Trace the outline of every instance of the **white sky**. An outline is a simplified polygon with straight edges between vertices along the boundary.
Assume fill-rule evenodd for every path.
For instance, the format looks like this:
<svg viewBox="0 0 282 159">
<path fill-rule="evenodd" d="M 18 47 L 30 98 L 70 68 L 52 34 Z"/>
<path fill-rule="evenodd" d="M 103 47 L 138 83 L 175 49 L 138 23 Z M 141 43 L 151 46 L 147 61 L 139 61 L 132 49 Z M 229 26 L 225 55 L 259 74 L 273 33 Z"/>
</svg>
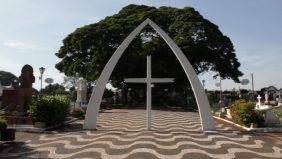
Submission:
<svg viewBox="0 0 282 159">
<path fill-rule="evenodd" d="M 234 1 L 218 0 L 180 0 L 176 1 L 170 0 L 155 1 L 143 0 L 86 0 L 82 1 L 76 0 L 47 0 L 43 1 L 33 0 L 0 0 L 0 70 L 12 72 L 19 77 L 21 68 L 25 64 L 31 64 L 35 70 L 36 82 L 34 86 L 38 89 L 40 85 L 38 68 L 42 66 L 46 68 L 45 77 L 50 77 L 54 79 L 56 83 L 61 83 L 63 75 L 58 72 L 54 66 L 59 60 L 54 54 L 59 50 L 63 39 L 77 28 L 89 24 L 97 22 L 107 16 L 115 14 L 123 7 L 131 3 L 148 5 L 153 6 L 169 6 L 181 8 L 188 6 L 193 7 L 200 12 L 203 16 L 219 26 L 220 30 L 226 35 L 230 37 L 235 47 L 238 58 L 242 65 L 240 69 L 245 75 L 241 79 L 246 78 L 250 78 L 250 74 L 254 72 L 255 80 L 255 88 L 258 89 L 272 85 L 282 88 L 282 76 L 279 63 L 282 61 L 282 1 L 276 0 L 238 0 Z M 219 80 L 212 80 L 212 73 L 207 73 L 199 77 L 206 80 L 206 87 L 209 89 L 215 89 L 215 84 Z M 223 89 L 227 89 L 238 88 L 239 85 L 229 80 L 223 80 Z M 252 86 L 248 85 L 240 87 L 249 89 Z"/>
</svg>

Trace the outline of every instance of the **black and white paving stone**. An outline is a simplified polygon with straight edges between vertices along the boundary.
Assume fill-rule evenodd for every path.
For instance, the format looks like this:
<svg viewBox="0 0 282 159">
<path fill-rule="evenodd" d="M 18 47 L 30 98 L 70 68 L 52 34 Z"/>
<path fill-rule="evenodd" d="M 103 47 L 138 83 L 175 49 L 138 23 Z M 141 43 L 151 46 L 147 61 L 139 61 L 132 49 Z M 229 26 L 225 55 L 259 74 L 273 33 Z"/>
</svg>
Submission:
<svg viewBox="0 0 282 159">
<path fill-rule="evenodd" d="M 82 129 L 83 120 L 76 121 L 58 130 L 42 133 L 30 133 L 18 132 L 15 143 L 0 143 L 0 158 L 89 158 L 122 159 L 152 159 L 209 158 L 225 159 L 234 158 L 282 158 L 282 143 L 280 134 L 259 134 L 243 132 L 239 133 L 233 133 L 231 132 L 240 130 L 225 123 L 215 120 L 218 133 L 205 133 L 201 132 L 201 126 L 198 113 L 188 112 L 178 112 L 153 110 L 152 131 L 146 131 L 146 110 L 132 110 L 124 109 L 122 110 L 116 110 L 108 111 L 99 114 L 98 121 L 98 130 L 94 131 L 86 130 Z"/>
</svg>

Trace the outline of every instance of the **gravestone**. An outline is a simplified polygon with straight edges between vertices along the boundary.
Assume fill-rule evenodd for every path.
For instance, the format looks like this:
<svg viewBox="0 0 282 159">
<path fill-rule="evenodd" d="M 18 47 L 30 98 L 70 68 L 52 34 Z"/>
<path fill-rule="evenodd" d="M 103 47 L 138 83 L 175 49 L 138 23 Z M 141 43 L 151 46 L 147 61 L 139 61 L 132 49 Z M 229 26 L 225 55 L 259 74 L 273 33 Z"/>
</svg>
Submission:
<svg viewBox="0 0 282 159">
<path fill-rule="evenodd" d="M 77 96 L 76 105 L 79 105 L 80 106 L 87 103 L 87 81 L 84 79 L 82 79 L 78 81 L 77 84 Z"/>
<path fill-rule="evenodd" d="M 269 101 L 269 96 L 268 92 L 265 92 L 265 103 L 268 103 Z"/>
<path fill-rule="evenodd" d="M 259 94 L 257 98 L 258 99 L 258 103 L 257 101 L 255 109 L 260 109 L 261 105 L 261 96 Z"/>
<path fill-rule="evenodd" d="M 263 110 L 264 112 L 264 117 L 265 121 L 264 124 L 268 126 L 273 126 L 278 125 L 280 124 L 280 120 L 279 119 L 275 113 L 275 111 L 281 111 L 282 109 L 282 105 L 280 105 L 273 107 L 269 105 L 262 105 L 261 102 L 261 97 L 259 94 L 257 98 L 258 100 L 258 102 L 256 104 L 255 110 Z"/>
</svg>

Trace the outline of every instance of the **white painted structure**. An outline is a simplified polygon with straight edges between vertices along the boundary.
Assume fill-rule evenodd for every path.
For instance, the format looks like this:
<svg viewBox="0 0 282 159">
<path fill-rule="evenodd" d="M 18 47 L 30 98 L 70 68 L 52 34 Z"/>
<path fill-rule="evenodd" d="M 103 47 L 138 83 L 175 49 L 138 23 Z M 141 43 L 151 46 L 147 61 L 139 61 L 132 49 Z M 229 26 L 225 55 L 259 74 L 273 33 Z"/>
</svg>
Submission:
<svg viewBox="0 0 282 159">
<path fill-rule="evenodd" d="M 280 89 L 275 88 L 277 87 L 271 86 L 266 88 L 265 89 L 264 94 L 266 94 L 264 95 L 268 97 L 267 98 L 266 102 L 275 101 L 275 100 L 278 101 L 282 101 L 281 97 L 282 89 L 282 88 Z"/>
<path fill-rule="evenodd" d="M 265 103 L 268 103 L 269 101 L 269 95 L 267 91 L 265 94 Z"/>
<path fill-rule="evenodd" d="M 261 103 L 261 96 L 259 94 L 257 98 L 258 99 L 258 103 L 256 103 L 256 105 L 255 109 L 260 109 Z"/>
<path fill-rule="evenodd" d="M 258 99 L 258 103 L 256 103 L 255 109 L 258 110 L 265 110 L 271 108 L 271 106 L 267 105 L 262 105 L 261 102 L 261 97 L 259 94 L 257 98 Z"/>
<path fill-rule="evenodd" d="M 169 83 L 174 82 L 174 78 L 152 78 L 151 69 L 151 56 L 147 56 L 147 77 L 145 78 L 129 78 L 125 79 L 125 82 L 128 83 L 146 83 L 147 87 L 146 107 L 147 113 L 147 129 L 150 130 L 151 128 L 151 115 L 152 97 L 152 92 L 151 88 L 153 83 Z"/>
<path fill-rule="evenodd" d="M 184 54 L 181 50 L 169 36 L 157 25 L 149 19 L 147 19 L 139 25 L 135 30 L 128 35 L 128 36 L 121 44 L 114 53 L 104 68 L 100 76 L 92 93 L 87 109 L 83 129 L 96 129 L 96 125 L 98 114 L 99 109 L 105 87 L 109 80 L 111 74 L 118 61 L 124 52 L 127 47 L 131 42 L 141 31 L 146 25 L 149 25 L 156 30 L 156 31 L 166 42 L 172 50 L 176 56 L 184 70 L 191 84 L 198 106 L 199 111 L 200 113 L 200 117 L 202 125 L 202 130 L 205 131 L 215 130 L 214 121 L 211 112 L 209 103 L 203 87 L 199 79 L 198 78 L 196 73 L 192 66 Z"/>
<path fill-rule="evenodd" d="M 281 123 L 277 116 L 276 117 L 275 111 L 281 111 L 282 109 L 282 105 L 280 105 L 273 107 L 269 105 L 262 105 L 260 99 L 261 101 L 261 97 L 260 95 L 256 98 L 258 99 L 258 103 L 256 103 L 256 105 L 255 109 L 258 110 L 263 110 L 265 111 L 264 116 L 265 121 L 264 123 L 269 126 L 279 125 Z"/>
<path fill-rule="evenodd" d="M 77 97 L 76 104 L 78 104 L 80 106 L 83 104 L 87 103 L 86 96 L 87 98 L 87 81 L 84 79 L 80 79 L 77 83 Z"/>
</svg>

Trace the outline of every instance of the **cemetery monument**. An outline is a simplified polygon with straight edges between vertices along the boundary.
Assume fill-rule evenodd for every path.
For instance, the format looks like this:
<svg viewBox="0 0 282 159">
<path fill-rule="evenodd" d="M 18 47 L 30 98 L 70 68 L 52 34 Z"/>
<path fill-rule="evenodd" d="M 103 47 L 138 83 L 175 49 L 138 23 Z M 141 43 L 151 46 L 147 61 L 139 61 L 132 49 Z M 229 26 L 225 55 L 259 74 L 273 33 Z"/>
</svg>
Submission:
<svg viewBox="0 0 282 159">
<path fill-rule="evenodd" d="M 143 22 L 133 31 L 130 34 L 121 44 L 114 53 L 104 68 L 97 82 L 97 84 L 94 88 L 87 108 L 84 124 L 84 129 L 96 129 L 96 124 L 99 110 L 106 84 L 108 83 L 111 74 L 115 66 L 127 47 L 131 42 L 141 31 L 146 25 L 150 25 L 154 29 L 155 29 L 170 47 L 180 63 L 185 72 L 186 75 L 190 82 L 198 105 L 201 123 L 202 125 L 202 130 L 205 131 L 215 130 L 213 117 L 212 116 L 209 103 L 203 87 L 194 69 L 186 57 L 181 50 L 169 36 L 157 25 L 149 19 L 147 19 Z M 146 90 L 148 95 L 151 92 L 147 92 L 151 90 L 150 88 Z"/>
<path fill-rule="evenodd" d="M 83 105 L 87 103 L 87 81 L 84 79 L 80 79 L 77 83 L 77 96 L 76 105 L 82 106 Z"/>
<path fill-rule="evenodd" d="M 28 106 L 31 102 L 32 96 L 32 83 L 36 82 L 35 81 L 35 78 L 33 74 L 33 69 L 30 65 L 26 65 L 22 67 L 20 78 L 19 76 L 20 87 L 19 89 L 3 90 L 3 95 L 2 97 L 3 101 L 2 106 L 4 106 L 6 110 L 15 111 L 15 110 L 19 112 L 24 114 L 27 113 L 28 107 Z"/>
</svg>

